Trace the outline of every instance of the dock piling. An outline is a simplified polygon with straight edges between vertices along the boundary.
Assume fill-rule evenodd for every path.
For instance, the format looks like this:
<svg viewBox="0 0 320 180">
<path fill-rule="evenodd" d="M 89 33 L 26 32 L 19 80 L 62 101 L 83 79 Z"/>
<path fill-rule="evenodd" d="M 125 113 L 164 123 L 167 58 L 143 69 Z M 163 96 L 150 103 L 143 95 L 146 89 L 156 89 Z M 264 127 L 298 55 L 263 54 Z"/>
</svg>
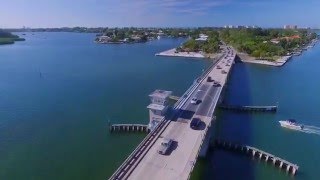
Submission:
<svg viewBox="0 0 320 180">
<path fill-rule="evenodd" d="M 272 162 L 272 164 L 280 169 L 285 171 L 290 174 L 295 175 L 300 166 L 297 165 L 292 163 L 261 150 L 250 146 L 237 144 L 236 143 L 234 144 L 230 142 L 224 141 L 219 139 L 218 141 L 218 139 L 214 141 L 213 146 L 215 148 L 220 148 L 233 151 L 245 153 L 244 154 L 250 155 L 254 158 L 256 157 L 260 159 L 261 161 L 265 156 L 265 162 Z"/>
<path fill-rule="evenodd" d="M 114 125 L 109 125 L 109 131 L 112 132 L 148 132 L 148 125 L 138 124 L 112 124 Z"/>
</svg>

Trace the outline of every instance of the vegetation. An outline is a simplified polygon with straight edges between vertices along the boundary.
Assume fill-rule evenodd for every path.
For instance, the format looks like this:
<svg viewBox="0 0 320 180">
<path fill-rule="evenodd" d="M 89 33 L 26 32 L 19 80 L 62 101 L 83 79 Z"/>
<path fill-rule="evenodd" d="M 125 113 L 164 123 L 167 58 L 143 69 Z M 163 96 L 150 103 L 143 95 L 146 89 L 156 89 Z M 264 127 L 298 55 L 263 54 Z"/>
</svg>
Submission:
<svg viewBox="0 0 320 180">
<path fill-rule="evenodd" d="M 149 39 L 147 38 L 154 38 L 156 37 L 156 33 L 152 34 L 148 31 L 143 31 L 136 28 L 114 28 L 110 29 L 106 29 L 100 34 L 98 36 L 96 40 L 98 40 L 100 35 L 106 36 L 111 38 L 106 42 L 125 42 L 129 43 L 136 42 L 145 42 Z"/>
<path fill-rule="evenodd" d="M 219 43 L 220 45 L 219 35 L 218 31 L 212 30 L 210 31 L 204 31 L 203 34 L 207 35 L 208 37 L 206 41 L 197 41 L 196 38 L 198 38 L 199 34 L 202 34 L 200 33 L 196 36 L 192 34 L 190 35 L 192 35 L 191 39 L 186 42 L 179 48 L 176 50 L 179 51 L 196 52 L 201 51 L 207 53 L 215 53 L 219 51 Z"/>
<path fill-rule="evenodd" d="M 15 41 L 22 41 L 26 40 L 24 38 L 20 38 L 19 36 L 11 34 L 11 33 L 4 31 L 0 29 L 0 45 L 9 44 L 14 44 Z"/>
<path fill-rule="evenodd" d="M 313 39 L 317 37 L 317 35 L 306 30 L 294 30 L 272 29 L 267 29 L 255 28 L 253 29 L 224 29 L 220 31 L 220 36 L 223 41 L 231 45 L 241 52 L 244 52 L 252 56 L 267 59 L 273 59 L 273 57 L 286 55 L 299 48 L 306 45 L 308 43 Z"/>
</svg>

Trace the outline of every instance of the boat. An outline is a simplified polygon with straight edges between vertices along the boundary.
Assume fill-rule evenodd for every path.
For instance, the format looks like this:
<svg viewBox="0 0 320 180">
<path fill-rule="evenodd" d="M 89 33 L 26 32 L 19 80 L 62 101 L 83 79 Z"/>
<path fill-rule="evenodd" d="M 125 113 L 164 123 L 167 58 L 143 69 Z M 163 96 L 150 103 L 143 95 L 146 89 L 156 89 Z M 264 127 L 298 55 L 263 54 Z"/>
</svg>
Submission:
<svg viewBox="0 0 320 180">
<path fill-rule="evenodd" d="M 287 119 L 289 120 L 283 120 L 279 121 L 280 125 L 283 127 L 295 130 L 303 130 L 304 126 L 305 125 L 299 124 L 295 121 L 297 120 L 291 119 Z"/>
</svg>

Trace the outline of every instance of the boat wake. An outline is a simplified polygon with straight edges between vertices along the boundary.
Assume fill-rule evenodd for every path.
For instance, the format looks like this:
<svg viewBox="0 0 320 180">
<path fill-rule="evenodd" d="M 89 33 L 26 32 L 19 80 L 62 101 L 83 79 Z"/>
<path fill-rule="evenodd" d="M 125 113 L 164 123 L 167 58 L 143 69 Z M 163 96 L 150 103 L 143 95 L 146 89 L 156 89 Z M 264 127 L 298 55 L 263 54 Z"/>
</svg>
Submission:
<svg viewBox="0 0 320 180">
<path fill-rule="evenodd" d="M 299 131 L 311 134 L 315 134 L 320 135 L 320 127 L 312 126 L 304 125 L 304 128 L 301 130 Z"/>
</svg>

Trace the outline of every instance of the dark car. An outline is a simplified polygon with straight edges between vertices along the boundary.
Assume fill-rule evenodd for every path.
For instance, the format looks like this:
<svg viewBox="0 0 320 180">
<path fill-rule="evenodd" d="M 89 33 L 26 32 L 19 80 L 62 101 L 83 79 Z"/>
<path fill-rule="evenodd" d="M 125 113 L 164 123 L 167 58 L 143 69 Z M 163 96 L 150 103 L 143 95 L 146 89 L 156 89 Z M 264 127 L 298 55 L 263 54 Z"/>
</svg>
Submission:
<svg viewBox="0 0 320 180">
<path fill-rule="evenodd" d="M 195 129 L 197 129 L 199 126 L 201 122 L 202 121 L 198 118 L 193 118 L 190 123 L 190 128 Z"/>
</svg>

